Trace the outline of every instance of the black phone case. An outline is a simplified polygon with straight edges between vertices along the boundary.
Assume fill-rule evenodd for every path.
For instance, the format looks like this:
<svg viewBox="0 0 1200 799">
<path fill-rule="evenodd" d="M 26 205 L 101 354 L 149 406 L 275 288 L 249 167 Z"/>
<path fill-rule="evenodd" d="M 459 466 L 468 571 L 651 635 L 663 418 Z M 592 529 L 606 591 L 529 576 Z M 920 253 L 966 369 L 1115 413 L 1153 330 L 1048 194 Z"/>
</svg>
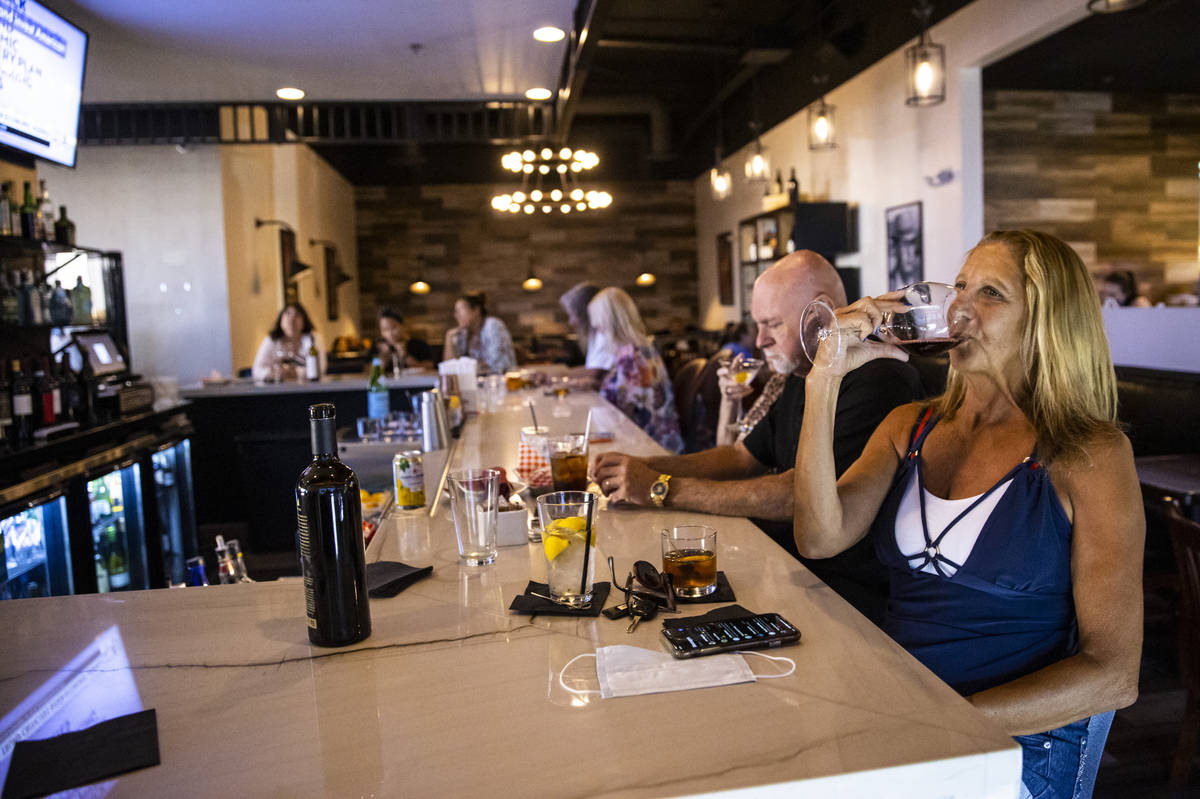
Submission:
<svg viewBox="0 0 1200 799">
<path fill-rule="evenodd" d="M 679 626 L 665 624 L 662 633 L 674 657 L 687 658 L 730 651 L 780 647 L 800 640 L 800 631 L 775 612 L 726 620 Z"/>
</svg>

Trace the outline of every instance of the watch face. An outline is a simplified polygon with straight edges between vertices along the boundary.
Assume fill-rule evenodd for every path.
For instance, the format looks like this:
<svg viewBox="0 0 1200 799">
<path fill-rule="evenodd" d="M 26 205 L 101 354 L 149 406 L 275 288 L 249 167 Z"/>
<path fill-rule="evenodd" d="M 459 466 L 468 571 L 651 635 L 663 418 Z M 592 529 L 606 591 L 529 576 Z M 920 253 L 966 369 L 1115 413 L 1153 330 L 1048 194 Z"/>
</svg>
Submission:
<svg viewBox="0 0 1200 799">
<path fill-rule="evenodd" d="M 653 484 L 651 490 L 652 494 L 659 496 L 665 495 L 667 490 L 667 486 L 664 482 L 660 481 Z"/>
</svg>

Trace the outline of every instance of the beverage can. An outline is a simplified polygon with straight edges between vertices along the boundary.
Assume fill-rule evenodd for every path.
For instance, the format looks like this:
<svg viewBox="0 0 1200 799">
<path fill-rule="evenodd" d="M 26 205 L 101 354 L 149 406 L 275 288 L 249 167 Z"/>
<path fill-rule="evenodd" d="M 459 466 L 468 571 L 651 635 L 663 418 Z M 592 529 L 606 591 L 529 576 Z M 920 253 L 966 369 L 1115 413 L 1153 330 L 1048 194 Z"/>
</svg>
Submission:
<svg viewBox="0 0 1200 799">
<path fill-rule="evenodd" d="M 395 490 L 395 500 L 398 507 L 406 509 L 423 508 L 426 503 L 422 453 L 419 449 L 399 451 L 393 458 L 393 471 Z"/>
</svg>

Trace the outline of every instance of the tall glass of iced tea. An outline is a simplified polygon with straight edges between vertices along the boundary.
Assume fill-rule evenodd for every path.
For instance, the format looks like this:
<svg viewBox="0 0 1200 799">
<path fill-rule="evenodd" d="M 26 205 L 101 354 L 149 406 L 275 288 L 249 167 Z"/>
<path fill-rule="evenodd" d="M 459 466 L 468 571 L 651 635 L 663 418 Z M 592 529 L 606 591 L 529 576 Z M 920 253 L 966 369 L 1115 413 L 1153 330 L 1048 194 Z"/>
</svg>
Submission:
<svg viewBox="0 0 1200 799">
<path fill-rule="evenodd" d="M 674 589 L 677 596 L 687 598 L 703 597 L 714 592 L 717 587 L 716 529 L 703 525 L 681 525 L 661 530 L 663 572 L 672 576 Z"/>
<path fill-rule="evenodd" d="M 587 468 L 588 464 L 588 441 L 583 433 L 553 436 L 548 438 L 549 456 L 553 486 L 556 491 L 586 491 L 588 484 Z"/>
</svg>

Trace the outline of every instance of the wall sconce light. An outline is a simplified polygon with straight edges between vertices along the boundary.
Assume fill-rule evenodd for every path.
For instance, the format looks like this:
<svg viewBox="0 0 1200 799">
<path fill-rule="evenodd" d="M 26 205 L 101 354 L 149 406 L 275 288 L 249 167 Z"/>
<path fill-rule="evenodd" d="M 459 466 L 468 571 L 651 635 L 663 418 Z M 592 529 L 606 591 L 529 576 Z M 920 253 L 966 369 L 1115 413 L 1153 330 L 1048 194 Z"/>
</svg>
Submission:
<svg viewBox="0 0 1200 799">
<path fill-rule="evenodd" d="M 639 274 L 636 279 L 636 285 L 640 287 L 650 287 L 656 285 L 656 276 L 654 273 L 646 271 Z"/>
<path fill-rule="evenodd" d="M 836 147 L 836 136 L 835 107 L 826 103 L 823 96 L 814 106 L 809 107 L 808 116 L 809 150 L 832 149 Z"/>
<path fill-rule="evenodd" d="M 928 34 L 929 23 L 933 10 L 929 0 L 925 0 L 912 11 L 921 22 L 922 26 L 918 43 L 905 49 L 907 77 L 907 89 L 906 104 L 912 106 L 927 106 L 939 104 L 945 100 L 945 50 L 944 46 L 933 43 Z"/>
<path fill-rule="evenodd" d="M 283 296 L 285 302 L 299 302 L 297 279 L 301 274 L 313 274 L 311 266 L 299 260 L 296 248 L 296 234 L 289 224 L 281 220 L 255 218 L 255 229 L 265 226 L 272 226 L 279 227 L 279 239 L 280 243 Z"/>
</svg>

